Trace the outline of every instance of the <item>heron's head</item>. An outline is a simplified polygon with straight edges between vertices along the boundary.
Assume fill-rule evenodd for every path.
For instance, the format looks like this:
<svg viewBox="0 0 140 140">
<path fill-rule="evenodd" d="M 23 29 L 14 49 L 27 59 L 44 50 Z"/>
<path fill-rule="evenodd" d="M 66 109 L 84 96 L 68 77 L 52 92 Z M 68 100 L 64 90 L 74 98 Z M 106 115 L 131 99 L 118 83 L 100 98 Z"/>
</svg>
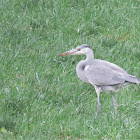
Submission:
<svg viewBox="0 0 140 140">
<path fill-rule="evenodd" d="M 80 55 L 85 54 L 85 55 L 89 53 L 89 51 L 93 50 L 88 46 L 89 45 L 83 44 L 69 51 L 63 53 L 58 56 L 72 55 Z"/>
</svg>

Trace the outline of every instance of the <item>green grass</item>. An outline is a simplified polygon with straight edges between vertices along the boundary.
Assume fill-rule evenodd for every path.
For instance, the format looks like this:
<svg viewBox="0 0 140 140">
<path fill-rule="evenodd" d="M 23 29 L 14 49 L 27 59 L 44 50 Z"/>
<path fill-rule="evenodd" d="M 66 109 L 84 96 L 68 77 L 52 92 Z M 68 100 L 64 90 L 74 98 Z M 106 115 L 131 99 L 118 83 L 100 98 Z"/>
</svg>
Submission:
<svg viewBox="0 0 140 140">
<path fill-rule="evenodd" d="M 126 88 L 115 94 L 118 104 L 118 115 L 114 116 L 114 110 L 111 96 L 107 93 L 101 94 L 101 103 L 102 109 L 97 120 L 95 117 L 97 102 L 96 94 L 94 89 L 91 85 L 81 82 L 76 75 L 75 69 L 76 65 L 80 60 L 86 58 L 83 56 L 72 56 L 58 57 L 58 54 L 71 49 L 81 44 L 89 44 L 93 49 L 95 54 L 95 58 L 102 59 L 118 64 L 131 74 L 140 77 L 140 15 L 140 0 L 49 0 L 1 0 L 0 5 L 0 57 L 0 139 L 12 140 L 16 139 L 33 140 L 44 140 L 48 139 L 53 140 L 65 139 L 76 140 L 97 140 L 101 139 L 108 140 L 120 140 L 125 139 L 132 140 L 136 140 L 140 139 L 140 86 L 133 85 L 133 86 Z"/>
</svg>

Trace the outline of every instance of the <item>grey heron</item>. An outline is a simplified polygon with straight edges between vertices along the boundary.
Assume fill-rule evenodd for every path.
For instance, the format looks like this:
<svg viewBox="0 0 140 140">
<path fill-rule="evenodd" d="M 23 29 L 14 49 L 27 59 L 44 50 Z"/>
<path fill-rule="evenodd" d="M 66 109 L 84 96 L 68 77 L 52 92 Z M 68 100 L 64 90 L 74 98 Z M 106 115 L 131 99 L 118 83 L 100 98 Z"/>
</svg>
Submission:
<svg viewBox="0 0 140 140">
<path fill-rule="evenodd" d="M 95 90 L 97 94 L 97 100 L 98 102 L 97 107 L 96 118 L 101 109 L 100 96 L 100 92 L 105 91 L 109 92 L 112 96 L 114 108 L 115 110 L 115 114 L 117 114 L 117 103 L 114 96 L 113 92 L 117 92 L 122 88 L 128 85 L 133 84 L 140 84 L 140 79 L 127 73 L 124 69 L 117 65 L 103 60 L 98 59 L 94 59 L 94 54 L 92 48 L 85 44 L 83 44 L 71 50 L 61 54 L 58 56 L 73 55 L 82 55 L 82 54 L 86 55 L 86 59 L 85 60 L 81 60 L 76 67 L 76 71 L 78 76 L 81 80 L 94 86 Z"/>
</svg>

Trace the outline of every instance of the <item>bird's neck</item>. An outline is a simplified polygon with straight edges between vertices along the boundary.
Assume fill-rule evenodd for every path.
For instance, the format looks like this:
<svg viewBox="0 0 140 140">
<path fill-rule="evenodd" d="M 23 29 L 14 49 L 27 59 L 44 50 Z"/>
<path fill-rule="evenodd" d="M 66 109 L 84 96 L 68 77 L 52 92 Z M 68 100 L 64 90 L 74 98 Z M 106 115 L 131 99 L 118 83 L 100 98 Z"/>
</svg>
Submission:
<svg viewBox="0 0 140 140">
<path fill-rule="evenodd" d="M 90 50 L 86 55 L 86 61 L 88 61 L 94 59 L 94 55 L 92 50 Z"/>
<path fill-rule="evenodd" d="M 81 60 L 76 67 L 76 71 L 78 76 L 81 80 L 86 82 L 89 83 L 89 82 L 85 74 L 85 69 L 87 62 L 86 64 L 87 61 L 85 60 Z"/>
</svg>

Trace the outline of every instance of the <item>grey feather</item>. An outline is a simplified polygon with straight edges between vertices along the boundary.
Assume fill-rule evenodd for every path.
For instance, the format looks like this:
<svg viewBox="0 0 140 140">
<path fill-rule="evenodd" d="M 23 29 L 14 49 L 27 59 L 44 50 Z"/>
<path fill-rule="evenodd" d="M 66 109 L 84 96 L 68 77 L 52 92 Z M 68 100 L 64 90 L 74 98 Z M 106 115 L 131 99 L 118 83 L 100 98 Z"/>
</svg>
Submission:
<svg viewBox="0 0 140 140">
<path fill-rule="evenodd" d="M 130 75 L 129 75 L 125 77 L 126 81 L 130 83 L 140 84 L 138 83 L 140 83 L 140 79 L 134 76 Z"/>
<path fill-rule="evenodd" d="M 122 83 L 126 82 L 125 81 L 125 77 L 123 76 L 128 75 L 127 72 L 126 72 L 121 68 L 120 70 L 120 67 L 114 64 L 104 61 L 95 59 L 94 62 L 89 62 L 90 67 L 88 69 L 86 72 L 87 80 L 88 78 L 90 82 L 94 85 L 94 84 L 99 86 L 103 85 L 106 86 L 110 85 L 114 85 Z"/>
<path fill-rule="evenodd" d="M 138 78 L 138 83 L 140 83 L 140 79 L 138 77 L 137 80 Z"/>
</svg>

